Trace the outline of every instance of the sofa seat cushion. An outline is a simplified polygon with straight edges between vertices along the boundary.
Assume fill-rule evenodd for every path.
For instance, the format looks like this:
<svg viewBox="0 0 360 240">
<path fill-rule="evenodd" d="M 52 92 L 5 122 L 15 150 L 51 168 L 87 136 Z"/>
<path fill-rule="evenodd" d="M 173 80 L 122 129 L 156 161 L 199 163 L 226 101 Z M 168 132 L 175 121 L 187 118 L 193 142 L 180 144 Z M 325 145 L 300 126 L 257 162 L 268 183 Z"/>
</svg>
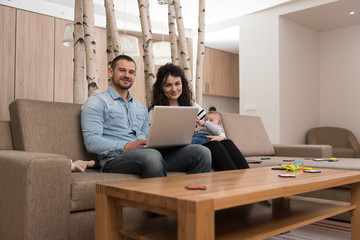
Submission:
<svg viewBox="0 0 360 240">
<path fill-rule="evenodd" d="M 87 169 L 85 173 L 79 172 L 71 172 L 71 212 L 83 211 L 88 210 L 95 210 L 95 184 L 100 183 L 106 183 L 112 181 L 124 181 L 134 179 L 139 179 L 140 175 L 130 174 L 104 173 L 100 173 L 99 171 L 91 169 Z M 181 172 L 171 172 L 167 174 L 170 176 L 177 175 L 182 175 L 186 173 Z"/>
<path fill-rule="evenodd" d="M 89 210 L 93 210 L 95 207 L 95 184 L 100 183 L 105 183 L 111 181 L 121 181 L 133 179 L 138 179 L 140 176 L 133 174 L 125 174 L 103 173 L 98 172 L 100 171 L 88 169 L 85 173 L 79 172 L 72 172 L 71 177 L 71 212 Z"/>
<path fill-rule="evenodd" d="M 301 161 L 303 162 L 305 167 L 320 168 L 346 169 L 349 170 L 360 170 L 360 158 L 339 158 L 339 161 L 334 162 L 324 161 L 318 161 L 310 160 L 298 157 L 289 157 L 259 156 L 254 156 L 252 157 L 246 157 L 246 159 L 250 162 L 257 160 L 255 161 L 261 161 L 261 163 L 255 164 L 249 164 L 250 168 L 263 167 L 274 166 L 278 166 L 289 163 L 282 160 L 287 159 L 295 159 L 295 161 Z M 261 158 L 263 158 L 266 157 L 271 158 L 266 160 L 261 160 Z"/>
<path fill-rule="evenodd" d="M 333 157 L 341 158 L 339 157 L 346 158 L 353 158 L 355 155 L 355 150 L 352 148 L 334 148 L 333 146 L 332 151 Z"/>
</svg>

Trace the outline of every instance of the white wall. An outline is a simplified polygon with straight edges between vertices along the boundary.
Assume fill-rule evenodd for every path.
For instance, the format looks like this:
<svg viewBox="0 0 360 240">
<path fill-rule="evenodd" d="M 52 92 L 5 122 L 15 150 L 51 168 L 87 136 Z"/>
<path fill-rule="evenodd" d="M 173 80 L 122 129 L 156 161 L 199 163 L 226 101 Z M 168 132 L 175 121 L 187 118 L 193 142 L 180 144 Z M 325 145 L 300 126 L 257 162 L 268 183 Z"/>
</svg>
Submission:
<svg viewBox="0 0 360 240">
<path fill-rule="evenodd" d="M 299 35 L 305 34 L 306 45 L 310 46 L 303 55 L 301 59 L 293 59 L 294 56 L 284 51 L 280 51 L 282 48 L 279 37 L 285 37 L 282 41 L 286 43 L 288 48 L 294 48 L 288 41 L 292 36 L 280 32 L 280 15 L 331 2 L 334 0 L 302 0 L 300 1 L 295 1 L 267 10 L 245 16 L 240 19 L 240 39 L 239 43 L 240 67 L 240 114 L 255 115 L 261 117 L 271 141 L 274 143 L 284 143 L 288 144 L 301 143 L 304 141 L 304 131 L 295 129 L 300 127 L 304 129 L 318 123 L 319 113 L 315 110 L 319 100 L 313 99 L 304 101 L 305 96 L 299 96 L 305 94 L 307 87 L 316 87 L 316 83 L 311 82 L 314 78 L 315 71 L 312 66 L 310 72 L 304 72 L 309 65 L 303 57 L 311 56 L 310 62 L 314 62 L 316 58 L 316 54 L 312 54 L 311 50 L 315 50 L 315 34 L 304 28 L 283 22 L 281 26 L 288 28 L 295 27 L 292 34 Z M 284 59 L 291 59 L 291 62 L 284 65 L 293 67 L 300 62 L 302 71 L 297 69 L 293 74 L 288 70 L 283 70 L 280 64 L 284 64 Z M 245 111 L 245 105 L 256 105 L 256 111 Z M 300 94 L 296 93 L 296 99 L 287 89 L 295 89 L 299 90 Z M 292 119 L 291 116 L 297 109 L 300 113 L 295 115 Z M 293 79 L 287 80 L 287 77 L 292 75 L 297 77 Z M 303 53 L 299 50 L 294 50 L 296 54 Z M 308 115 L 313 120 L 309 120 L 304 115 Z M 302 83 L 297 81 L 307 78 Z M 316 106 L 309 106 L 314 103 Z M 297 41 L 301 46 L 301 41 Z M 297 115 L 301 118 L 296 119 Z M 315 91 L 311 89 L 308 91 Z"/>
<path fill-rule="evenodd" d="M 280 21 L 279 38 L 280 52 L 280 130 L 280 143 L 304 144 L 306 139 L 306 131 L 319 125 L 320 121 L 319 106 L 319 82 L 318 78 L 319 74 L 318 39 L 318 32 L 298 24 L 281 16 Z"/>
<path fill-rule="evenodd" d="M 240 39 L 239 43 L 240 69 L 240 114 L 260 116 L 272 142 L 279 142 L 279 81 L 279 67 L 278 20 L 278 16 L 271 11 L 268 11 L 257 14 L 253 14 L 243 18 L 240 25 Z M 245 111 L 245 105 L 256 105 L 256 111 Z"/>
<path fill-rule="evenodd" d="M 320 126 L 332 126 L 345 128 L 352 131 L 360 141 L 360 24 L 347 27 L 321 32 L 319 35 L 320 49 L 319 47 L 320 65 Z"/>
</svg>

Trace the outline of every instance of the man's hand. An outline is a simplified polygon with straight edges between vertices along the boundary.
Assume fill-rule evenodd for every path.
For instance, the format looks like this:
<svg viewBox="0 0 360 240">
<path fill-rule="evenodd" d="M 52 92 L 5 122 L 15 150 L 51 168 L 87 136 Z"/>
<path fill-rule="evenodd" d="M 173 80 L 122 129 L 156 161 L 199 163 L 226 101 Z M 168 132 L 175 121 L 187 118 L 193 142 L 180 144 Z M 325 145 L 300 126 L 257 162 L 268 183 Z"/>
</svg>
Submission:
<svg viewBox="0 0 360 240">
<path fill-rule="evenodd" d="M 131 150 L 145 147 L 147 142 L 147 140 L 143 139 L 138 139 L 138 140 L 131 142 L 126 143 L 124 147 L 124 150 Z"/>
<path fill-rule="evenodd" d="M 223 136 L 205 136 L 211 140 L 209 141 L 221 141 L 225 139 L 225 137 Z"/>
</svg>

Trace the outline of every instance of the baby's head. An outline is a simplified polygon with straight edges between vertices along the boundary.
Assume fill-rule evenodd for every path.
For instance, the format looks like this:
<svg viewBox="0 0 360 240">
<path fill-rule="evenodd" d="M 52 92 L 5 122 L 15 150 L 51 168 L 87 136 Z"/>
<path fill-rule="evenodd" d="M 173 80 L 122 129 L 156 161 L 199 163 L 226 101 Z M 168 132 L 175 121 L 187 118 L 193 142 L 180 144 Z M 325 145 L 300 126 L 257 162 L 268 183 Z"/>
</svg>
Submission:
<svg viewBox="0 0 360 240">
<path fill-rule="evenodd" d="M 222 124 L 222 120 L 221 120 L 222 118 L 220 113 L 215 111 L 211 111 L 207 112 L 207 113 L 205 117 L 205 120 L 210 122 L 211 123 L 215 125 L 220 125 Z"/>
</svg>

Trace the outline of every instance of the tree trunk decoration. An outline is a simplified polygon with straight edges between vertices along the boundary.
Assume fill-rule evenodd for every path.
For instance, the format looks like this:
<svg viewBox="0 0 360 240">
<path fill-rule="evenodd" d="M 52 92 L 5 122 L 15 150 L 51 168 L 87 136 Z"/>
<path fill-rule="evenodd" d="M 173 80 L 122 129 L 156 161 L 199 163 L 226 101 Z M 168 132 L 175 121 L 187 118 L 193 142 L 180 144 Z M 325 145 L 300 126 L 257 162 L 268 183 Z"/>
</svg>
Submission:
<svg viewBox="0 0 360 240">
<path fill-rule="evenodd" d="M 138 0 L 139 12 L 141 24 L 142 31 L 143 43 L 144 57 L 143 55 L 144 67 L 146 96 L 146 105 L 150 107 L 151 99 L 151 90 L 152 86 L 155 81 L 155 68 L 153 56 L 153 49 L 152 36 L 150 20 L 149 8 L 149 4 L 148 0 Z"/>
<path fill-rule="evenodd" d="M 182 65 L 183 70 L 187 79 L 189 80 L 189 85 L 193 86 L 192 76 L 191 72 L 190 63 L 190 58 L 188 52 L 187 43 L 185 34 L 185 30 L 183 20 L 182 13 L 182 9 L 181 5 L 180 0 L 173 0 L 174 8 L 175 9 L 176 21 L 179 35 L 180 47 L 180 57 Z"/>
<path fill-rule="evenodd" d="M 175 23 L 176 19 L 175 13 L 173 0 L 168 0 L 168 19 L 169 31 L 169 35 L 171 50 L 171 55 L 172 63 L 176 65 L 179 65 L 179 60 L 177 50 L 177 44 L 176 27 Z"/>
<path fill-rule="evenodd" d="M 117 27 L 116 20 L 114 12 L 114 7 L 113 0 L 104 0 L 104 3 L 106 11 L 106 25 L 107 31 L 109 28 L 110 35 L 112 39 L 113 43 L 113 50 L 115 57 L 119 55 L 124 51 L 121 50 L 120 41 L 120 40 Z"/>
<path fill-rule="evenodd" d="M 96 59 L 96 44 L 95 37 L 94 22 L 94 18 L 93 1 L 85 0 L 84 3 L 84 19 L 83 23 L 85 35 L 86 60 L 86 77 L 88 84 L 88 96 L 90 96 L 100 91 L 98 86 L 99 80 Z"/>
<path fill-rule="evenodd" d="M 113 0 L 104 0 L 104 4 L 106 12 L 106 22 L 107 44 L 107 56 L 108 68 L 112 67 L 111 66 L 112 60 L 122 52 L 124 52 L 121 49 L 119 36 L 116 21 L 114 7 Z M 108 78 L 108 85 L 110 86 L 111 82 L 111 78 Z"/>
<path fill-rule="evenodd" d="M 83 17 L 83 0 L 75 0 L 74 15 L 74 59 L 73 82 L 73 103 L 78 103 L 82 104 L 84 100 L 84 90 L 85 68 L 85 54 L 84 56 L 85 50 L 84 38 Z"/>
<path fill-rule="evenodd" d="M 202 100 L 203 70 L 204 55 L 205 47 L 204 43 L 205 41 L 205 0 L 199 0 L 199 13 L 198 34 L 198 38 L 197 55 L 196 76 L 196 99 L 197 103 L 202 104 Z"/>
<path fill-rule="evenodd" d="M 113 39 L 111 35 L 110 29 L 107 26 L 106 30 L 107 36 L 107 51 L 106 49 L 107 55 L 107 67 L 110 68 L 113 60 L 115 57 L 113 46 Z M 108 86 L 112 85 L 111 84 L 111 80 L 108 75 Z"/>
</svg>

